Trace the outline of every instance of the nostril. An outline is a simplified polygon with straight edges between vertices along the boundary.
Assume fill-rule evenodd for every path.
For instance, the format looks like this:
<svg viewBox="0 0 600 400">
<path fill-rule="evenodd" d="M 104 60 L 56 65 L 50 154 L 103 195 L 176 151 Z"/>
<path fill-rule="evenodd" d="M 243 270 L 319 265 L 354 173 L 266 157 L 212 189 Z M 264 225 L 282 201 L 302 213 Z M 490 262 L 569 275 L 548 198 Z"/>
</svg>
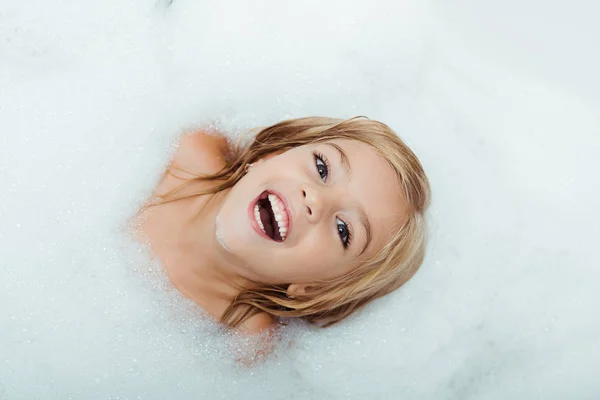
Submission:
<svg viewBox="0 0 600 400">
<path fill-rule="evenodd" d="M 303 189 L 302 194 L 303 192 L 303 197 L 306 197 L 306 193 Z"/>
<path fill-rule="evenodd" d="M 309 214 L 310 215 L 312 215 L 312 209 L 311 211 L 310 207 L 307 207 Z"/>
</svg>

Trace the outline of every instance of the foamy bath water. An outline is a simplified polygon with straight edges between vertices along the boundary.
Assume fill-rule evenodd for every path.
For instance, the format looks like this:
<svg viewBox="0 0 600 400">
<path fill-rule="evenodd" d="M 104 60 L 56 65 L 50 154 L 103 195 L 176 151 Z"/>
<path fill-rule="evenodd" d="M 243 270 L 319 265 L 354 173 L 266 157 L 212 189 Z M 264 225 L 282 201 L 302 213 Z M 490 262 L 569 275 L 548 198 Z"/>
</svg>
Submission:
<svg viewBox="0 0 600 400">
<path fill-rule="evenodd" d="M 481 6 L 478 2 L 334 2 L 215 2 L 134 0 L 93 2 L 3 1 L 0 12 L 0 399 L 257 399 L 413 399 L 598 398 L 600 391 L 595 372 L 600 368 L 600 296 L 597 292 L 600 193 L 597 176 L 600 145 L 600 64 L 594 40 L 600 33 L 592 18 L 599 6 L 581 3 L 561 6 L 533 1 Z M 306 115 L 345 117 L 364 115 L 387 122 L 420 156 L 434 189 L 429 252 L 422 269 L 406 286 L 337 326 L 320 331 L 295 322 L 284 330 L 277 349 L 265 364 L 247 369 L 235 361 L 252 344 L 226 333 L 172 288 L 145 246 L 131 238 L 128 222 L 156 185 L 183 131 L 210 124 L 233 136 L 255 126 Z"/>
</svg>

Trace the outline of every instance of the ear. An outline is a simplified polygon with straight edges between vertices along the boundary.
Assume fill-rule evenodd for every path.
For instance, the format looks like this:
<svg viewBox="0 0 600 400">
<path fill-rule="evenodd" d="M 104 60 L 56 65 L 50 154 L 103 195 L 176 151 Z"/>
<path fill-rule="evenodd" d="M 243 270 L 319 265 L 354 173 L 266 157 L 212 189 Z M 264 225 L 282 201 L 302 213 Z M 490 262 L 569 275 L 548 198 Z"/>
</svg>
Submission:
<svg viewBox="0 0 600 400">
<path fill-rule="evenodd" d="M 317 286 L 316 285 L 306 284 L 301 284 L 295 283 L 289 285 L 286 292 L 288 297 L 293 298 L 299 296 L 303 296 L 309 294 L 317 288 Z"/>
</svg>

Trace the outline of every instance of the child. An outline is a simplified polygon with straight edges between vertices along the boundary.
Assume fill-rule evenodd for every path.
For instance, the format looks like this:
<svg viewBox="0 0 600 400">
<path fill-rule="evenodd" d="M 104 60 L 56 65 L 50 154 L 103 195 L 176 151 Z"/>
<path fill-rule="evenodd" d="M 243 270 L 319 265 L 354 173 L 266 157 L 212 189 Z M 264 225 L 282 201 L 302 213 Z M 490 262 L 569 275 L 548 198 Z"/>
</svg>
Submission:
<svg viewBox="0 0 600 400">
<path fill-rule="evenodd" d="M 340 321 L 365 304 L 402 286 L 419 269 L 424 256 L 426 233 L 424 214 L 430 199 L 428 180 L 417 157 L 386 124 L 361 117 L 345 120 L 311 117 L 283 121 L 263 129 L 247 144 L 232 144 L 224 137 L 198 131 L 183 138 L 170 166 L 155 192 L 156 196 L 140 213 L 141 229 L 154 253 L 160 258 L 173 285 L 228 327 L 250 332 L 258 332 L 273 326 L 280 317 L 298 317 L 324 327 Z"/>
</svg>

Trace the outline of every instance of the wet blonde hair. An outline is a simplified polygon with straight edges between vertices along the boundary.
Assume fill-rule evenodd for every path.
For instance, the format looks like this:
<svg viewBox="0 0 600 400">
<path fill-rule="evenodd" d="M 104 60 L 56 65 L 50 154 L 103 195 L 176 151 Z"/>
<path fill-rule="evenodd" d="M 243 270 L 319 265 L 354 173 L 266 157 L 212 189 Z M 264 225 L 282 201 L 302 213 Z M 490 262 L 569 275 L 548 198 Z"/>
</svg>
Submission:
<svg viewBox="0 0 600 400">
<path fill-rule="evenodd" d="M 222 315 L 221 322 L 231 327 L 236 327 L 252 316 L 262 311 L 277 317 L 298 317 L 321 326 L 328 326 L 342 320 L 364 305 L 400 287 L 413 276 L 423 262 L 426 244 L 426 225 L 424 214 L 430 200 L 430 186 L 421 164 L 415 155 L 390 127 L 380 122 L 363 117 L 356 117 L 345 120 L 321 117 L 308 117 L 286 120 L 260 130 L 247 144 L 243 142 L 243 137 L 231 146 L 225 167 L 216 174 L 189 179 L 180 186 L 162 196 L 151 206 L 199 195 L 213 194 L 233 186 L 245 175 L 246 166 L 272 153 L 284 151 L 307 144 L 335 139 L 347 139 L 356 140 L 372 146 L 384 157 L 396 173 L 399 185 L 409 205 L 408 214 L 398 221 L 398 227 L 383 247 L 373 256 L 351 272 L 338 278 L 321 283 L 307 294 L 291 298 L 287 296 L 287 285 L 256 284 L 253 288 L 243 288 Z M 180 195 L 175 194 L 183 187 L 196 180 L 209 181 L 220 181 L 217 185 L 199 193 Z"/>
</svg>

